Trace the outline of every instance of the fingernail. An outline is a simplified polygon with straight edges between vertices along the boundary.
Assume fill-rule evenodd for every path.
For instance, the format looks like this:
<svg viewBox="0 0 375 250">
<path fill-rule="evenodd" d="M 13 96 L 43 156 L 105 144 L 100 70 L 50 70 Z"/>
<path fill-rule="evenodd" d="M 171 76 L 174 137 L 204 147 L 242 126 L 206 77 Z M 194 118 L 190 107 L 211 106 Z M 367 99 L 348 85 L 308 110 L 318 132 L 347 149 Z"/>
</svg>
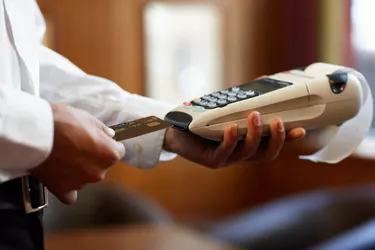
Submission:
<svg viewBox="0 0 375 250">
<path fill-rule="evenodd" d="M 305 136 L 306 135 L 306 131 L 304 130 L 300 130 L 300 132 L 298 138 L 301 138 Z"/>
<path fill-rule="evenodd" d="M 282 121 L 280 119 L 278 122 L 278 128 L 279 132 L 284 132 L 284 126 Z"/>
<path fill-rule="evenodd" d="M 115 132 L 112 128 L 106 127 L 106 131 L 107 133 L 110 137 L 114 137 L 115 136 Z"/>
<path fill-rule="evenodd" d="M 256 126 L 260 126 L 261 122 L 260 120 L 260 116 L 259 112 L 255 112 L 254 119 L 253 121 Z"/>
</svg>

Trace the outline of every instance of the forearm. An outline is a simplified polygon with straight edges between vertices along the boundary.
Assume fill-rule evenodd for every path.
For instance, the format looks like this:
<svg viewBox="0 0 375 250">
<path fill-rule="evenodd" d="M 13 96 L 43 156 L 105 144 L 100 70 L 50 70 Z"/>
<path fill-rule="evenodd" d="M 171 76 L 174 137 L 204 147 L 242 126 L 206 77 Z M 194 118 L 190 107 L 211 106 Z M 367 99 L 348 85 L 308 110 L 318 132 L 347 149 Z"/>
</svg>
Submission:
<svg viewBox="0 0 375 250">
<path fill-rule="evenodd" d="M 106 79 L 86 74 L 62 56 L 48 49 L 41 47 L 41 75 L 41 96 L 49 101 L 60 102 L 85 110 L 109 126 L 116 124 L 133 120 L 144 116 L 153 115 L 163 118 L 166 113 L 173 107 L 170 104 L 137 95 L 132 94 L 122 89 L 116 84 Z M 141 168 L 151 168 L 155 166 L 159 160 L 170 160 L 175 156 L 162 151 L 162 147 L 164 139 L 165 130 L 156 132 L 124 141 L 126 149 L 126 156 L 124 161 L 134 166 Z"/>
</svg>

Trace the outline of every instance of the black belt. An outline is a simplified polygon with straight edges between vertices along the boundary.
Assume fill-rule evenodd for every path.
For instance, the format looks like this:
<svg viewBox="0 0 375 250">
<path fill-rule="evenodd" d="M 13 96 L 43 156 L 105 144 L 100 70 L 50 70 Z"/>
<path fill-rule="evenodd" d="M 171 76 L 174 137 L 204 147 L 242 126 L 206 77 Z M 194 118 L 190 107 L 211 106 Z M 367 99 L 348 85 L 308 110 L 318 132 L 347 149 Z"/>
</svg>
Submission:
<svg viewBox="0 0 375 250">
<path fill-rule="evenodd" d="M 0 184 L 0 210 L 22 210 L 26 213 L 31 213 L 42 210 L 44 208 L 48 205 L 47 191 L 44 185 L 32 176 L 27 176 L 19 178 Z"/>
</svg>

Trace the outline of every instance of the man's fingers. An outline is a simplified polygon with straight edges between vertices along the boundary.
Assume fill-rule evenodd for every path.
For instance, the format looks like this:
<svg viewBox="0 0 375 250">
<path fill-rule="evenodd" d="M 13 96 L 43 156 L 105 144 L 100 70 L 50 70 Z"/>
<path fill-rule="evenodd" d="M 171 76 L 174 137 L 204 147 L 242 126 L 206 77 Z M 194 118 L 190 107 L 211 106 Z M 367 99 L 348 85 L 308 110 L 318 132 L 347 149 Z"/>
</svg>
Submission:
<svg viewBox="0 0 375 250">
<path fill-rule="evenodd" d="M 124 158 L 126 153 L 125 147 L 123 143 L 118 141 L 119 142 L 115 142 L 116 146 L 116 148 L 118 155 L 118 160 L 120 160 Z"/>
<path fill-rule="evenodd" d="M 280 119 L 276 119 L 271 122 L 270 127 L 270 134 L 271 136 L 268 142 L 268 146 L 266 150 L 264 156 L 263 153 L 260 157 L 259 161 L 266 160 L 274 160 L 279 154 L 284 144 L 284 143 L 286 136 L 285 128 L 282 121 Z"/>
<path fill-rule="evenodd" d="M 113 129 L 106 126 L 103 128 L 103 129 L 106 134 L 112 138 L 115 136 L 115 131 Z"/>
<path fill-rule="evenodd" d="M 245 160 L 250 158 L 256 153 L 260 143 L 262 135 L 262 126 L 259 112 L 252 112 L 249 116 L 247 120 L 247 133 L 245 139 L 241 145 L 235 150 L 235 152 L 230 158 L 229 162 L 237 162 Z"/>
<path fill-rule="evenodd" d="M 111 138 L 113 138 L 115 135 L 115 131 L 111 128 L 107 126 L 101 121 L 93 117 L 92 116 L 92 121 L 96 127 L 103 131 L 103 132 Z"/>
<path fill-rule="evenodd" d="M 65 204 L 70 205 L 74 204 L 75 203 L 76 203 L 78 196 L 77 191 L 71 191 L 69 192 L 64 194 L 61 198 Z"/>
<path fill-rule="evenodd" d="M 234 124 L 226 128 L 224 132 L 224 136 L 223 140 L 220 144 L 213 152 L 212 156 L 208 158 L 209 163 L 208 165 L 214 168 L 220 167 L 222 165 L 226 163 L 226 161 L 231 155 L 235 149 L 238 141 L 238 128 L 237 124 Z"/>
<path fill-rule="evenodd" d="M 97 122 L 99 122 L 99 126 L 101 129 L 102 130 L 103 130 L 105 134 L 109 136 L 111 138 L 113 138 L 115 135 L 115 131 L 111 128 L 107 126 L 103 123 L 99 121 Z"/>
<path fill-rule="evenodd" d="M 103 143 L 106 148 L 105 149 L 105 153 L 103 150 L 103 154 L 104 158 L 108 163 L 106 167 L 105 165 L 105 168 L 111 167 L 113 165 L 124 158 L 126 153 L 125 147 L 123 143 L 118 141 L 116 141 L 110 138 L 105 138 L 107 139 L 107 143 Z"/>
<path fill-rule="evenodd" d="M 77 196 L 77 191 L 70 191 L 68 192 L 63 189 L 50 189 L 49 187 L 49 191 L 55 195 L 61 202 L 67 205 L 71 205 L 76 203 L 78 195 Z"/>
<path fill-rule="evenodd" d="M 125 147 L 123 143 L 118 141 L 114 141 L 112 138 L 115 136 L 115 131 L 111 128 L 110 128 L 103 123 L 101 121 L 97 120 L 97 123 L 101 130 L 112 139 L 109 140 L 111 146 L 114 147 L 117 153 L 117 161 L 122 159 L 125 155 Z"/>
<path fill-rule="evenodd" d="M 96 134 L 95 142 L 96 146 L 97 157 L 96 161 L 101 160 L 99 166 L 102 166 L 102 169 L 106 169 L 112 166 L 125 157 L 126 152 L 125 147 L 123 143 L 119 141 L 115 141 L 114 139 L 109 137 L 106 133 L 103 133 L 103 129 L 99 129 Z"/>
<path fill-rule="evenodd" d="M 306 130 L 302 128 L 296 128 L 291 130 L 287 133 L 286 140 L 297 140 L 303 138 L 306 134 Z"/>
<path fill-rule="evenodd" d="M 257 152 L 262 136 L 262 131 L 263 131 L 259 112 L 255 112 L 251 114 L 251 115 L 247 125 L 248 132 L 244 143 L 243 155 L 242 160 L 245 160 L 250 158 Z"/>
</svg>

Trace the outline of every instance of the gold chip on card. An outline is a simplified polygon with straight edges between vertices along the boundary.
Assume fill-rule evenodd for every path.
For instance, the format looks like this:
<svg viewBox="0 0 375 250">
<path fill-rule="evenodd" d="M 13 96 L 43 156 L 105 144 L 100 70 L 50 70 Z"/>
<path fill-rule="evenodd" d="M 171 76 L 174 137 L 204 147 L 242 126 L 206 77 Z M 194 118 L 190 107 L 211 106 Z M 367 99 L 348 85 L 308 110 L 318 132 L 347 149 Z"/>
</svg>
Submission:
<svg viewBox="0 0 375 250">
<path fill-rule="evenodd" d="M 110 126 L 115 132 L 114 140 L 119 141 L 129 139 L 157 131 L 171 126 L 171 124 L 155 116 L 151 116 L 143 118 L 132 121 Z"/>
</svg>

